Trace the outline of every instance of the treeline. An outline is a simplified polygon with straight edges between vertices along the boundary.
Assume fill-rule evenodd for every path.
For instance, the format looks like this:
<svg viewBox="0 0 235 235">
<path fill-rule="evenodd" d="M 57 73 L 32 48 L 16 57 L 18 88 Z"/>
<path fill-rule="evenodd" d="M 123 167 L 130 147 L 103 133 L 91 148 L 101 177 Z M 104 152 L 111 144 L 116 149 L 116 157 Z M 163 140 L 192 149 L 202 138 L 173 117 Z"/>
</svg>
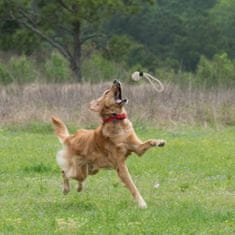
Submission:
<svg viewBox="0 0 235 235">
<path fill-rule="evenodd" d="M 98 81 L 115 77 L 123 78 L 128 76 L 130 72 L 138 69 L 151 72 L 165 79 L 182 82 L 190 80 L 196 84 L 204 84 L 208 86 L 222 84 L 235 85 L 235 0 L 166 0 L 148 1 L 134 0 L 130 1 L 120 0 L 29 0 L 25 1 L 11 0 L 0 0 L 0 82 L 6 84 L 12 82 L 24 83 L 30 81 L 66 81 L 74 79 L 78 81 L 85 80 Z"/>
</svg>

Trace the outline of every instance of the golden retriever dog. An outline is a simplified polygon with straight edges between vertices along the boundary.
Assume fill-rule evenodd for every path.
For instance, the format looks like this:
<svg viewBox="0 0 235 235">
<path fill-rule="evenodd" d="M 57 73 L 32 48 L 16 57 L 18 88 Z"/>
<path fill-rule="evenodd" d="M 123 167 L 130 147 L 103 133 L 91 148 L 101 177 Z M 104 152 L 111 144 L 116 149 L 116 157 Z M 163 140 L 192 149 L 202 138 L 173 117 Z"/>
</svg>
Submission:
<svg viewBox="0 0 235 235">
<path fill-rule="evenodd" d="M 74 179 L 78 181 L 77 191 L 81 191 L 83 187 L 83 183 L 87 176 L 96 174 L 101 168 L 111 169 L 115 169 L 119 177 L 124 184 L 130 191 L 140 208 L 146 208 L 147 205 L 134 183 L 130 175 L 125 162 L 127 158 L 131 153 L 135 153 L 139 156 L 143 155 L 146 151 L 152 147 L 158 146 L 160 147 L 165 145 L 165 141 L 152 139 L 142 142 L 137 136 L 127 115 L 124 105 L 127 103 L 127 99 L 122 99 L 122 90 L 120 82 L 115 80 L 110 89 L 106 90 L 101 97 L 90 102 L 90 110 L 98 113 L 104 122 L 95 130 L 80 130 L 75 133 L 76 134 L 70 135 L 67 128 L 63 122 L 56 117 L 52 117 L 52 122 L 57 136 L 59 140 L 63 145 L 63 149 L 57 153 L 57 162 L 62 171 L 63 183 L 63 193 L 65 194 L 70 191 L 69 179 Z"/>
</svg>

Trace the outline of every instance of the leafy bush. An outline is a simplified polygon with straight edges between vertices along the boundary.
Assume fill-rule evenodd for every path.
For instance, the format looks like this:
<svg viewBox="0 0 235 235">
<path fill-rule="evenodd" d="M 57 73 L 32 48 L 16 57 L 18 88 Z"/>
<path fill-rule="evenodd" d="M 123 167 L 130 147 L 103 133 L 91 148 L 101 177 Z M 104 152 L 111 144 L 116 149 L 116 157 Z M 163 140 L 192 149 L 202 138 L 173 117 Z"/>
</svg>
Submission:
<svg viewBox="0 0 235 235">
<path fill-rule="evenodd" d="M 231 60 L 226 53 L 222 53 L 224 54 L 218 54 L 214 56 L 212 60 L 208 60 L 206 57 L 202 56 L 199 63 L 196 73 L 196 81 L 197 83 L 201 83 L 207 86 L 226 85 L 234 84 L 235 82 L 235 61 Z"/>
<path fill-rule="evenodd" d="M 20 84 L 34 81 L 36 78 L 36 71 L 33 64 L 30 60 L 31 59 L 23 55 L 18 57 L 15 56 L 11 58 L 8 64 L 8 67 L 11 75 L 14 81 Z"/>
<path fill-rule="evenodd" d="M 100 53 L 96 52 L 88 59 L 83 61 L 82 65 L 83 77 L 85 81 L 95 82 L 99 82 L 105 80 L 110 80 L 118 78 L 119 79 L 124 77 L 125 75 L 125 71 L 123 67 L 121 65 L 111 61 L 103 57 Z"/>
<path fill-rule="evenodd" d="M 5 64 L 0 63 L 0 83 L 4 84 L 8 84 L 12 82 L 13 80 L 12 76 L 10 74 L 7 69 Z"/>
<path fill-rule="evenodd" d="M 48 81 L 57 82 L 69 81 L 72 77 L 72 73 L 68 62 L 62 55 L 55 51 L 51 54 L 50 58 L 47 59 L 45 65 L 45 73 Z"/>
</svg>

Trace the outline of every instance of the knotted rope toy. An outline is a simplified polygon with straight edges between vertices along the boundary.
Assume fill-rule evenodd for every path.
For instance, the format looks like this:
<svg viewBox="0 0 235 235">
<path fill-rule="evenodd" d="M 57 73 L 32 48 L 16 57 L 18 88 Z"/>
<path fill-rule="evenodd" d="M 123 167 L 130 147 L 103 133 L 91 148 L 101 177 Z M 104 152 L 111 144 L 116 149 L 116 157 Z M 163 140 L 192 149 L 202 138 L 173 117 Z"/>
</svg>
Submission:
<svg viewBox="0 0 235 235">
<path fill-rule="evenodd" d="M 140 79 L 144 78 L 149 81 L 149 82 L 152 86 L 157 92 L 162 92 L 164 91 L 164 87 L 161 81 L 160 80 L 145 72 L 141 72 L 137 71 L 133 73 L 132 74 L 131 76 L 132 80 L 137 81 L 142 80 Z M 153 80 L 154 81 L 158 83 L 158 87 L 154 84 Z"/>
</svg>

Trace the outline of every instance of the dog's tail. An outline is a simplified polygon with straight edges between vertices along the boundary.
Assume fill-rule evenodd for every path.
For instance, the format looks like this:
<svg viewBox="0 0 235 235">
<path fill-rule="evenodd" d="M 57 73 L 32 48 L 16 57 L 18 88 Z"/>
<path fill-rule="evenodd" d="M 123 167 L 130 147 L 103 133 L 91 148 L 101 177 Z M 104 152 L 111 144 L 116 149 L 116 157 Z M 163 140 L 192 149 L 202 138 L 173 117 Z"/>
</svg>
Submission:
<svg viewBox="0 0 235 235">
<path fill-rule="evenodd" d="M 69 135 L 69 133 L 67 128 L 65 124 L 58 118 L 54 116 L 52 116 L 52 123 L 54 127 L 55 131 L 55 133 L 57 136 L 60 142 L 63 144 L 65 140 Z"/>
</svg>

